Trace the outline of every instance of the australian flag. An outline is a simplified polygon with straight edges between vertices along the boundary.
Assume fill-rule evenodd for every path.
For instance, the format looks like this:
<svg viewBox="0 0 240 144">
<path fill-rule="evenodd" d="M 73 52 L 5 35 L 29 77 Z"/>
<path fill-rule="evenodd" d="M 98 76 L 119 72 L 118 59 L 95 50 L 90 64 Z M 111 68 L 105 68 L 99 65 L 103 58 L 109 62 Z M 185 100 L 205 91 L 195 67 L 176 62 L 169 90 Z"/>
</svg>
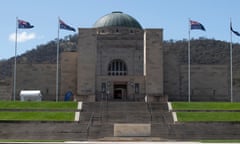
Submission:
<svg viewBox="0 0 240 144">
<path fill-rule="evenodd" d="M 19 20 L 18 18 L 18 28 L 23 29 L 29 29 L 35 27 L 28 22 L 23 20 Z"/>
<path fill-rule="evenodd" d="M 75 28 L 72 27 L 66 24 L 60 19 L 59 20 L 60 29 L 66 29 L 64 30 L 74 31 L 75 32 L 76 31 Z"/>
<path fill-rule="evenodd" d="M 198 30 L 202 30 L 205 31 L 205 30 L 204 26 L 200 23 L 199 22 L 190 20 L 191 31 L 192 30 L 196 30 L 194 29 Z"/>
<path fill-rule="evenodd" d="M 233 30 L 232 25 L 232 23 L 230 23 L 230 27 L 231 33 L 232 31 L 235 35 L 240 36 L 240 33 L 237 31 Z"/>
</svg>

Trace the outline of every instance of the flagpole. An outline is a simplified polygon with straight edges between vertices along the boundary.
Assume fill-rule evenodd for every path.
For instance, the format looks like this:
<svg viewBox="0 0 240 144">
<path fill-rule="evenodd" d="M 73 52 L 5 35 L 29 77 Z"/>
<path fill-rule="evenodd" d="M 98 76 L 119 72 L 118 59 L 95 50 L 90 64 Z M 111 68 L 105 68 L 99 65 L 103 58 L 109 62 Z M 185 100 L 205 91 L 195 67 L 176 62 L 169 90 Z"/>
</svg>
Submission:
<svg viewBox="0 0 240 144">
<path fill-rule="evenodd" d="M 190 26 L 191 28 L 189 21 L 190 23 L 190 18 L 188 22 L 189 23 L 188 34 L 189 41 L 188 42 L 188 102 L 192 101 L 191 100 L 191 64 L 190 49 Z"/>
<path fill-rule="evenodd" d="M 57 43 L 57 57 L 56 62 L 57 60 L 56 64 L 57 62 L 56 69 L 56 103 L 58 100 L 58 91 L 59 87 L 58 89 L 59 84 L 59 80 L 58 82 L 59 76 L 59 28 L 60 30 L 59 25 L 59 16 L 58 18 L 58 30 L 57 34 L 58 32 Z"/>
<path fill-rule="evenodd" d="M 16 60 L 17 52 L 17 41 L 18 27 L 18 17 L 16 17 L 16 24 L 15 39 L 15 50 L 14 65 L 14 82 L 13 95 L 13 99 L 15 102 L 16 98 L 16 67 L 17 61 L 16 63 L 17 59 Z"/>
<path fill-rule="evenodd" d="M 232 84 L 233 84 L 232 69 L 232 33 L 231 28 L 232 24 L 231 26 L 232 22 L 230 17 L 230 101 L 233 102 L 233 88 Z"/>
</svg>

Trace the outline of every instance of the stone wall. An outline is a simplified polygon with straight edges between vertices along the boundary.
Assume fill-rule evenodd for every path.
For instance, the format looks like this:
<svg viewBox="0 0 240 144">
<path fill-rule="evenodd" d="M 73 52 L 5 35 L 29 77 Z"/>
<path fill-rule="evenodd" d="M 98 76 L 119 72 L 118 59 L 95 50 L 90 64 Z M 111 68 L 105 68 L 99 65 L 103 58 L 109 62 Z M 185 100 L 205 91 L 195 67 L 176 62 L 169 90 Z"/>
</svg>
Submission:
<svg viewBox="0 0 240 144">
<path fill-rule="evenodd" d="M 0 130 L 0 139 L 17 139 L 21 140 L 25 139 L 32 140 L 73 140 L 88 140 L 87 129 L 87 124 L 84 124 L 72 122 L 37 122 L 39 121 L 33 122 L 34 121 L 26 122 L 6 122 L 2 121 L 0 124 L 1 129 Z M 240 130 L 239 132 L 240 124 L 237 122 L 191 122 L 186 123 L 182 123 L 172 124 L 165 125 L 160 123 L 152 124 L 151 129 L 151 137 L 158 137 L 163 140 L 168 140 L 191 141 L 195 140 L 199 141 L 200 140 L 219 139 L 224 140 L 224 139 L 229 140 L 239 140 Z M 113 137 L 113 127 L 106 128 L 104 124 L 99 125 L 95 125 L 89 130 L 93 130 L 92 131 L 90 139 L 93 139 L 107 137 Z"/>
<path fill-rule="evenodd" d="M 23 90 L 41 90 L 41 91 L 43 95 L 43 100 L 55 100 L 56 90 L 56 64 L 19 64 L 17 65 L 16 90 L 16 97 L 17 101 L 20 97 L 19 96 L 20 91 Z"/>
<path fill-rule="evenodd" d="M 62 53 L 61 54 L 61 63 L 60 61 L 61 66 L 60 81 L 61 79 L 60 86 L 60 100 L 64 100 L 64 94 L 65 96 L 66 92 L 71 91 L 75 96 L 77 93 L 77 54 L 78 56 L 77 52 L 64 52 Z"/>
<path fill-rule="evenodd" d="M 127 66 L 127 75 L 143 76 L 143 31 L 135 32 L 130 33 L 130 32 L 129 28 L 118 28 L 118 32 L 117 33 L 113 30 L 111 28 L 107 29 L 106 28 L 104 29 L 105 33 L 101 33 L 97 35 L 97 69 L 96 74 L 100 76 L 107 75 L 108 75 L 108 66 L 111 61 L 117 59 L 119 59 L 125 62 Z M 112 30 L 113 32 L 106 33 L 106 31 L 110 31 Z"/>
<path fill-rule="evenodd" d="M 96 31 L 97 30 L 88 28 L 90 29 L 79 28 L 78 48 L 78 58 L 77 63 L 78 61 L 77 70 L 77 95 L 79 95 L 78 99 L 80 100 L 95 101 L 95 87 L 96 71 L 96 67 L 97 47 L 97 40 Z"/>
<path fill-rule="evenodd" d="M 163 85 L 163 49 L 162 44 L 163 34 L 163 30 L 161 29 L 145 29 L 144 39 L 145 43 L 146 57 L 146 95 L 156 97 L 162 96 L 164 92 Z"/>
<path fill-rule="evenodd" d="M 230 100 L 229 95 L 229 79 L 228 66 L 224 65 L 191 65 L 191 100 L 196 101 L 228 101 Z M 176 100 L 181 100 L 185 101 L 188 100 L 188 65 L 177 65 L 176 59 L 171 59 L 171 61 L 167 61 L 165 65 L 165 78 L 164 82 L 165 90 L 165 94 L 169 96 L 169 101 Z"/>
<path fill-rule="evenodd" d="M 10 81 L 7 81 L 4 80 L 0 81 L 0 100 L 11 100 L 12 92 L 11 84 Z"/>
<path fill-rule="evenodd" d="M 240 102 L 240 67 L 235 67 L 237 66 L 234 67 L 233 65 L 233 101 L 237 101 Z"/>
<path fill-rule="evenodd" d="M 228 96 L 228 84 L 229 86 L 228 79 L 228 67 L 225 65 L 191 65 L 191 100 L 196 101 L 228 101 L 230 100 Z M 186 65 L 182 65 L 181 68 L 181 76 L 180 74 L 181 80 L 181 85 L 180 90 L 181 88 L 181 94 L 179 95 L 183 96 L 188 95 L 188 66 Z"/>
</svg>

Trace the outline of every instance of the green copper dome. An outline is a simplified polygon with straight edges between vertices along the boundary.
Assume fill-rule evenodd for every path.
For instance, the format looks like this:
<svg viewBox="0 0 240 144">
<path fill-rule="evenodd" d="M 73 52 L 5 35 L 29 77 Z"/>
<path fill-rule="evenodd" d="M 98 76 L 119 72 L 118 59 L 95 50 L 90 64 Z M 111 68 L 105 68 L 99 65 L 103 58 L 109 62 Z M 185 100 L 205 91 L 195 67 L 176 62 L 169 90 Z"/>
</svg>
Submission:
<svg viewBox="0 0 240 144">
<path fill-rule="evenodd" d="M 121 12 L 116 11 L 118 12 L 113 12 L 104 16 L 97 20 L 93 26 L 95 28 L 110 27 L 115 26 L 120 27 L 124 27 L 135 28 L 142 29 L 142 27 L 137 20 L 130 16 Z"/>
</svg>

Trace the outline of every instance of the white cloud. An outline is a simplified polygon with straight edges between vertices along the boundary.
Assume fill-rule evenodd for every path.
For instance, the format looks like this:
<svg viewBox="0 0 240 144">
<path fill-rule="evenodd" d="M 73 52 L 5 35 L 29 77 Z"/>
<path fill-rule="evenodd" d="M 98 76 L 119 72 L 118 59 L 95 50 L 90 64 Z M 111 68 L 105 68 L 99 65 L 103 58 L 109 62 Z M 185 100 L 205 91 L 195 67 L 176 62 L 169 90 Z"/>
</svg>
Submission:
<svg viewBox="0 0 240 144">
<path fill-rule="evenodd" d="M 29 40 L 35 39 L 36 38 L 36 34 L 34 33 L 20 32 L 22 33 L 18 33 L 17 38 L 17 42 L 25 42 Z M 16 33 L 13 33 L 9 35 L 9 40 L 15 42 L 16 37 Z"/>
</svg>

